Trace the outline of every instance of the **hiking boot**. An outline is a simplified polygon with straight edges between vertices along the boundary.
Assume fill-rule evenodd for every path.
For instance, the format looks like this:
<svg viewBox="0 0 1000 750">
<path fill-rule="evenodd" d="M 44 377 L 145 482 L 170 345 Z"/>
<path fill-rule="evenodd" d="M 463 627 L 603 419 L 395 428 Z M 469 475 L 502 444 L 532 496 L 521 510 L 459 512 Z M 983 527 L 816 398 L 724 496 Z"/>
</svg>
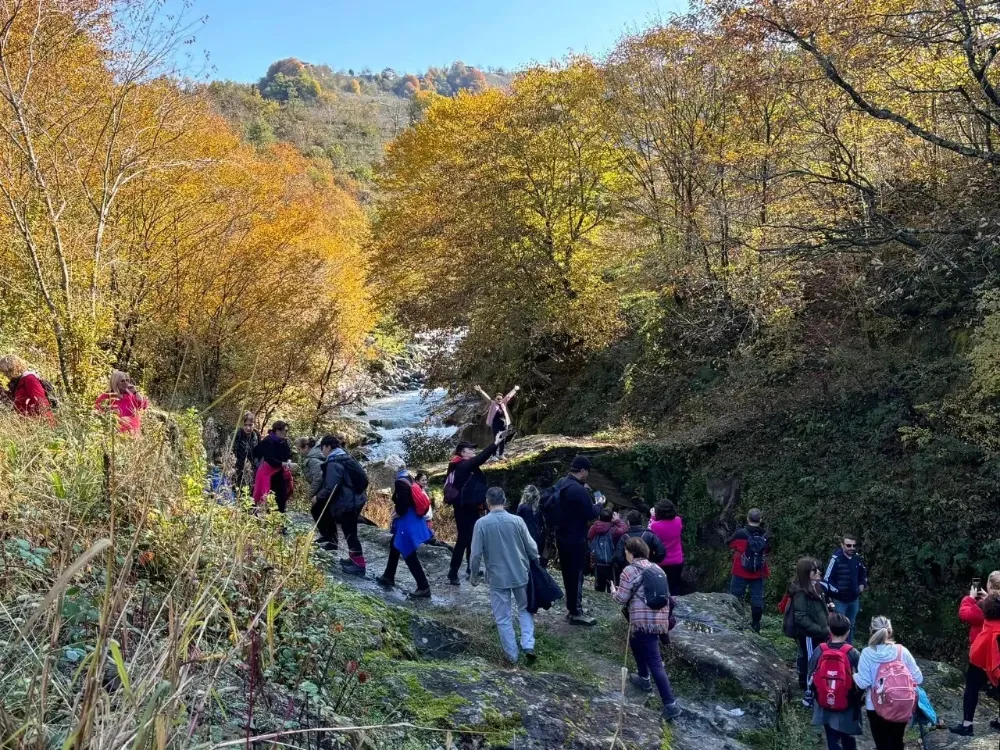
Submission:
<svg viewBox="0 0 1000 750">
<path fill-rule="evenodd" d="M 569 617 L 570 624 L 586 626 L 592 626 L 596 624 L 596 619 L 584 614 L 574 614 Z"/>
<path fill-rule="evenodd" d="M 643 678 L 637 674 L 631 674 L 629 677 L 629 682 L 644 692 L 652 692 L 653 688 L 651 683 L 651 679 L 648 677 Z"/>
<path fill-rule="evenodd" d="M 408 598 L 412 600 L 423 599 L 431 599 L 431 591 L 429 587 L 425 588 L 418 589 L 408 594 Z"/>
<path fill-rule="evenodd" d="M 973 725 L 965 725 L 961 723 L 957 725 L 949 728 L 949 732 L 956 735 L 970 737 L 974 735 L 974 730 Z"/>
<path fill-rule="evenodd" d="M 348 559 L 340 561 L 341 568 L 344 573 L 361 577 L 365 576 L 366 572 L 366 568 L 359 565 L 352 560 Z"/>
<path fill-rule="evenodd" d="M 327 541 L 320 544 L 321 549 L 328 552 L 335 553 L 338 551 L 338 547 L 336 544 Z"/>
<path fill-rule="evenodd" d="M 375 581 L 377 584 L 386 588 L 393 588 L 395 585 L 394 579 L 387 578 L 383 575 L 376 577 Z"/>
<path fill-rule="evenodd" d="M 460 581 L 457 576 L 454 577 L 450 576 L 448 578 L 448 583 L 451 585 L 456 586 L 460 586 Z"/>
<path fill-rule="evenodd" d="M 533 649 L 525 649 L 524 654 L 526 659 L 529 663 L 533 663 L 536 661 L 537 657 Z"/>
<path fill-rule="evenodd" d="M 661 713 L 661 718 L 665 721 L 669 722 L 681 715 L 682 709 L 676 701 L 672 703 L 664 706 Z"/>
</svg>

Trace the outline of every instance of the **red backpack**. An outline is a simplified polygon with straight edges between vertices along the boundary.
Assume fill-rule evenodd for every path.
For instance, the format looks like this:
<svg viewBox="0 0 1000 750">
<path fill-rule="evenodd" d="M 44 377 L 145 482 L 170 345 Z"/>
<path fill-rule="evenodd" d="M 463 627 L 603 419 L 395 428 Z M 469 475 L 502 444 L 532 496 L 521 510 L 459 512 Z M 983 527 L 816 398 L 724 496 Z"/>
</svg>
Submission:
<svg viewBox="0 0 1000 750">
<path fill-rule="evenodd" d="M 812 678 L 815 691 L 815 699 L 821 707 L 827 710 L 840 712 L 848 709 L 850 692 L 853 685 L 852 669 L 848 655 L 852 647 L 845 643 L 835 647 L 823 642 L 819 647 L 820 653 L 817 666 Z"/>
</svg>

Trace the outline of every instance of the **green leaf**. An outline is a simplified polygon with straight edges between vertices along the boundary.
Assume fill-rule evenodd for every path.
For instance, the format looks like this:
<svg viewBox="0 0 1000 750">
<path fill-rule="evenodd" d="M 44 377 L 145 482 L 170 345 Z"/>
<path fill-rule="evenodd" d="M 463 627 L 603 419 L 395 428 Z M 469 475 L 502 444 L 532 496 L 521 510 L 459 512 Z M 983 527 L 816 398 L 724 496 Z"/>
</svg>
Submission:
<svg viewBox="0 0 1000 750">
<path fill-rule="evenodd" d="M 131 700 L 133 696 L 127 670 L 122 655 L 119 643 L 115 640 L 111 640 L 109 646 L 119 677 L 125 690 L 126 696 Z"/>
</svg>

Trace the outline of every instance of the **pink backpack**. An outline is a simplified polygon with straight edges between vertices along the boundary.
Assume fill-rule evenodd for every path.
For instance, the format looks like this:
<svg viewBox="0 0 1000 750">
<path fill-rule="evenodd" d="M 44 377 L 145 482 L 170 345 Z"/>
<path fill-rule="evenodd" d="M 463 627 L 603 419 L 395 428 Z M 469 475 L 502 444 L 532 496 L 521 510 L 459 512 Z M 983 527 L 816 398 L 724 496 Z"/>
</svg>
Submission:
<svg viewBox="0 0 1000 750">
<path fill-rule="evenodd" d="M 902 647 L 897 646 L 896 658 L 889 662 L 881 663 L 877 670 L 871 696 L 875 711 L 879 717 L 886 721 L 897 723 L 909 723 L 914 713 L 917 700 L 916 686 L 908 669 L 902 660 Z"/>
</svg>

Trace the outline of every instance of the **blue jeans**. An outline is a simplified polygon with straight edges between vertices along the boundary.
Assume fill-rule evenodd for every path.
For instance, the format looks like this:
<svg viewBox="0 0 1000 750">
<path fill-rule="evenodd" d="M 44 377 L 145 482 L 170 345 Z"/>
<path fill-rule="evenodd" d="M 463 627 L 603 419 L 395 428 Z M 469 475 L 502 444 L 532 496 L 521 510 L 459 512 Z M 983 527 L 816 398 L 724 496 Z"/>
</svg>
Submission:
<svg viewBox="0 0 1000 750">
<path fill-rule="evenodd" d="M 855 599 L 854 601 L 846 602 L 834 600 L 834 607 L 837 612 L 844 615 L 850 620 L 851 626 L 851 630 L 848 635 L 847 642 L 853 645 L 853 637 L 855 630 L 855 623 L 860 607 L 860 599 Z"/>
<path fill-rule="evenodd" d="M 668 677 L 663 664 L 660 649 L 660 638 L 658 634 L 635 631 L 630 638 L 630 646 L 637 665 L 637 672 L 640 677 L 646 679 L 651 678 L 656 685 L 664 706 L 673 704 L 675 700 Z"/>
<path fill-rule="evenodd" d="M 730 587 L 730 593 L 742 602 L 748 587 L 750 591 L 751 606 L 763 609 L 763 578 L 747 579 L 733 574 Z"/>
<path fill-rule="evenodd" d="M 511 603 L 512 596 L 516 604 L 521 633 L 521 647 L 525 650 L 534 650 L 534 626 L 533 615 L 527 611 L 527 587 L 523 586 L 515 589 L 502 589 L 490 588 L 489 595 L 492 612 L 498 628 L 502 648 L 509 659 L 515 663 L 518 659 L 519 653 L 513 625 L 513 613 Z"/>
<path fill-rule="evenodd" d="M 855 737 L 831 728 L 829 725 L 824 725 L 827 742 L 828 750 L 856 750 L 857 746 Z"/>
</svg>

